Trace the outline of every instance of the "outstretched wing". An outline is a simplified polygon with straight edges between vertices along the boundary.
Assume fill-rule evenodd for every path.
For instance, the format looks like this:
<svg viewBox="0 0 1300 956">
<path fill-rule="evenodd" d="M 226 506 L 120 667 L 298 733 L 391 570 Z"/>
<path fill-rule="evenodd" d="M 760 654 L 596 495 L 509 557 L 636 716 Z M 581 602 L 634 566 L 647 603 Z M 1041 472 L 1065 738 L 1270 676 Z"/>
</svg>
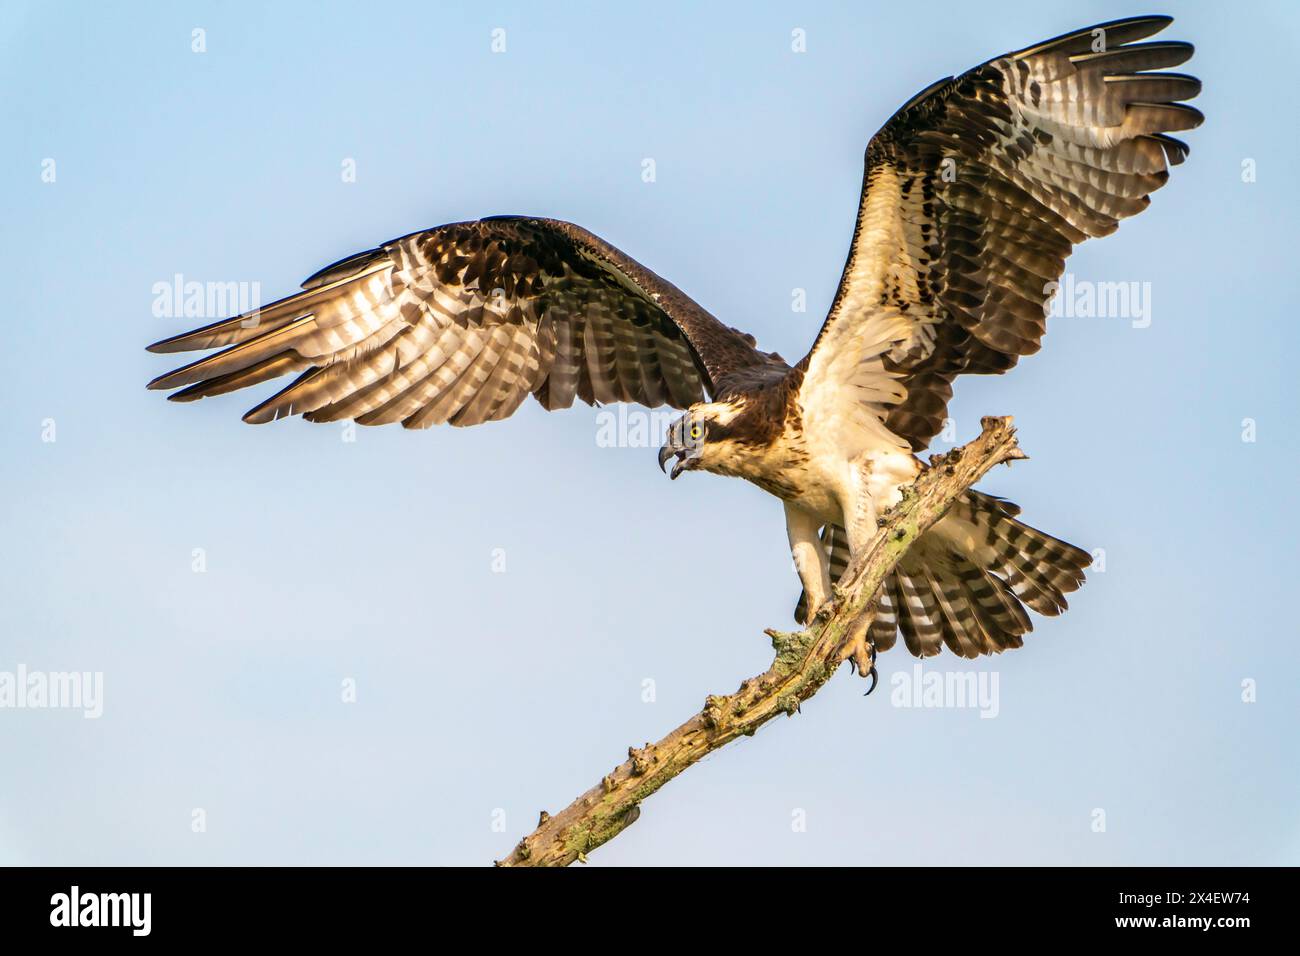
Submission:
<svg viewBox="0 0 1300 956">
<path fill-rule="evenodd" d="M 301 373 L 294 382 L 247 413 L 243 420 L 259 424 L 297 413 L 314 422 L 353 419 L 365 425 L 399 422 L 416 429 L 442 423 L 469 425 L 509 417 L 530 393 L 548 409 L 567 408 L 578 398 L 589 404 L 622 401 L 685 408 L 713 391 L 717 378 L 735 369 L 768 361 L 750 337 L 725 326 L 674 286 L 579 226 L 547 219 L 500 217 L 446 225 L 410 235 L 327 267 L 303 283 L 303 292 L 240 316 L 158 342 L 150 351 L 171 352 L 218 348 L 223 350 L 153 380 L 151 389 L 183 388 L 169 398 L 182 402 L 236 390 L 291 373 Z"/>
<path fill-rule="evenodd" d="M 873 138 L 867 148 L 864 186 L 851 250 L 829 316 L 805 363 L 801 401 L 851 403 L 855 384 L 877 397 L 887 427 L 919 451 L 942 427 L 954 377 L 964 372 L 1000 373 L 1040 347 L 1047 304 L 1074 244 L 1115 231 L 1118 221 L 1141 211 L 1189 149 L 1166 133 L 1195 128 L 1204 117 L 1180 101 L 1197 96 L 1201 83 L 1190 76 L 1162 71 L 1187 61 L 1194 47 L 1178 42 L 1138 43 L 1171 23 L 1168 17 L 1144 17 L 1101 24 L 998 57 L 961 75 L 935 84 L 906 104 Z"/>
</svg>

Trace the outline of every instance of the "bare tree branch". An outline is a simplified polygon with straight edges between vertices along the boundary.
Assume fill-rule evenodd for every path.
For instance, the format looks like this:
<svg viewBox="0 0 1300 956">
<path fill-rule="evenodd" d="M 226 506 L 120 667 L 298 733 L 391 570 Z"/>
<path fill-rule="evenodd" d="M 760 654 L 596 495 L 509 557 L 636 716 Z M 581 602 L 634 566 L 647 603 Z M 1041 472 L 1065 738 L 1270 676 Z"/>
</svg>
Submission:
<svg viewBox="0 0 1300 956">
<path fill-rule="evenodd" d="M 995 465 L 1027 457 L 1018 448 L 1010 418 L 983 418 L 981 435 L 967 445 L 931 459 L 931 465 L 905 493 L 903 499 L 882 518 L 876 537 L 848 569 L 830 610 L 820 613 L 807 630 L 789 633 L 768 630 L 777 655 L 766 672 L 743 682 L 733 695 L 707 697 L 703 710 L 656 743 L 629 749 L 628 759 L 554 817 L 543 812 L 537 826 L 499 866 L 566 866 L 613 838 L 640 816 L 640 803 L 700 759 L 742 735 L 748 736 L 778 714 L 791 715 L 825 683 L 843 661 L 852 659 L 861 674 L 871 668 L 871 653 L 865 639 L 881 583 L 916 539 L 946 512 L 955 499 Z"/>
</svg>

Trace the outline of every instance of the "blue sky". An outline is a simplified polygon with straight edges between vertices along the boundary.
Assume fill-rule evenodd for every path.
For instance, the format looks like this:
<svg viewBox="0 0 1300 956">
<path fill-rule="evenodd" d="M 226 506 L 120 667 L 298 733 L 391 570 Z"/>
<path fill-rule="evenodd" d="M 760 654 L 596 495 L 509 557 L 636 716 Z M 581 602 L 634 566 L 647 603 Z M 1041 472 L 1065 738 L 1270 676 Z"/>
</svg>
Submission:
<svg viewBox="0 0 1300 956">
<path fill-rule="evenodd" d="M 786 627 L 797 592 L 778 502 L 742 483 L 697 473 L 669 484 L 648 448 L 600 448 L 594 409 L 547 415 L 530 402 L 511 421 L 472 429 L 343 429 L 291 421 L 253 428 L 238 419 L 258 398 L 237 395 L 176 407 L 142 386 L 171 365 L 142 347 L 188 324 L 153 315 L 154 284 L 173 280 L 255 283 L 273 299 L 331 260 L 425 226 L 496 213 L 536 213 L 583 223 L 790 359 L 804 354 L 834 293 L 851 231 L 866 140 L 903 101 L 936 78 L 1075 27 L 1150 10 L 1121 3 L 926 4 L 582 5 L 388 3 L 381 14 L 342 4 L 6 4 L 0 12 L 0 113 L 11 146 L 0 154 L 7 294 L 0 428 L 0 670 L 103 672 L 103 714 L 0 708 L 0 863 L 486 863 L 614 766 L 629 745 L 654 739 L 770 661 L 764 626 Z M 1164 3 L 1177 20 L 1166 36 L 1195 42 L 1206 124 L 1187 136 L 1193 152 L 1145 213 L 1069 260 L 1076 281 L 1149 283 L 1151 318 L 1060 316 L 1040 352 L 1006 377 L 960 380 L 952 408 L 958 441 L 974 437 L 980 414 L 1014 414 L 1030 460 L 981 484 L 1020 503 L 1029 522 L 1107 556 L 1063 618 L 1039 621 L 1023 650 L 968 664 L 944 654 L 925 670 L 997 674 L 999 713 L 894 706 L 890 679 L 910 679 L 914 661 L 898 649 L 881 657 L 883 687 L 872 697 L 844 670 L 801 713 L 713 756 L 650 800 L 636 826 L 590 858 L 604 864 L 1300 863 L 1300 770 L 1295 741 L 1300 636 L 1290 604 L 1297 558 L 1294 220 L 1297 137 L 1291 91 L 1300 17 L 1289 3 L 1252 5 L 1250 13 L 1209 3 Z M 791 311 L 793 289 L 806 289 L 807 312 Z M 807 52 L 791 51 L 792 30 L 805 30 Z"/>
</svg>

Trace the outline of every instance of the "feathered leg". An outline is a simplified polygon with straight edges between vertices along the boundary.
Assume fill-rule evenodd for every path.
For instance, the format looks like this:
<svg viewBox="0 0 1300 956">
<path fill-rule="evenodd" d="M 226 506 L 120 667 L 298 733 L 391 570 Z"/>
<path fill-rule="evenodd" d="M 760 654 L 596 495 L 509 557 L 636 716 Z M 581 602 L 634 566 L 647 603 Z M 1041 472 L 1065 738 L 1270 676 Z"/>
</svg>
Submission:
<svg viewBox="0 0 1300 956">
<path fill-rule="evenodd" d="M 831 589 L 829 556 L 818 534 L 822 522 L 810 513 L 786 501 L 785 512 L 790 549 L 795 566 L 803 585 L 807 601 L 807 620 L 811 621 L 822 607 L 830 600 Z"/>
</svg>

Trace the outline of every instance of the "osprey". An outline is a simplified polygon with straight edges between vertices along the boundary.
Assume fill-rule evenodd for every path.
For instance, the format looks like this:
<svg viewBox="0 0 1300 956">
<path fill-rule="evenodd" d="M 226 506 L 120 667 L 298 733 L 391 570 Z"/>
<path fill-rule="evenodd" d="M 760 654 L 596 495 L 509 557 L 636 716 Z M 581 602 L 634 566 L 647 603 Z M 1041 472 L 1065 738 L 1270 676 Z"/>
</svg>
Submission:
<svg viewBox="0 0 1300 956">
<path fill-rule="evenodd" d="M 182 389 L 169 397 L 183 403 L 298 373 L 292 383 L 245 414 L 251 424 L 297 414 L 312 422 L 464 426 L 505 419 L 531 394 L 548 411 L 585 403 L 630 402 L 683 409 L 658 457 L 672 472 L 704 471 L 744 478 L 783 500 L 791 552 L 805 591 L 795 615 L 804 623 L 831 601 L 832 582 L 873 535 L 879 517 L 926 466 L 916 457 L 941 429 L 957 375 L 1003 373 L 1040 346 L 1048 301 L 1074 244 L 1115 231 L 1118 221 L 1141 211 L 1189 149 L 1168 133 L 1195 128 L 1204 117 L 1182 101 L 1198 95 L 1199 80 L 1167 70 L 1192 56 L 1190 43 L 1141 41 L 1168 26 L 1171 18 L 1150 16 L 1110 22 L 1009 53 L 929 87 L 903 106 L 869 142 L 856 227 L 836 296 L 810 352 L 793 366 L 720 321 L 670 283 L 584 228 L 551 219 L 508 216 L 449 224 L 402 237 L 329 266 L 304 281 L 301 292 L 248 313 L 149 345 L 151 352 L 222 350 L 153 380 L 150 389 Z M 1020 522 L 1015 504 L 970 491 L 908 551 L 883 586 L 868 637 L 875 649 L 888 649 L 900 633 L 912 654 L 929 657 L 946 646 L 966 658 L 1020 646 L 1031 625 L 1024 606 L 1046 615 L 1060 614 L 1091 560 L 1086 552 Z"/>
</svg>

